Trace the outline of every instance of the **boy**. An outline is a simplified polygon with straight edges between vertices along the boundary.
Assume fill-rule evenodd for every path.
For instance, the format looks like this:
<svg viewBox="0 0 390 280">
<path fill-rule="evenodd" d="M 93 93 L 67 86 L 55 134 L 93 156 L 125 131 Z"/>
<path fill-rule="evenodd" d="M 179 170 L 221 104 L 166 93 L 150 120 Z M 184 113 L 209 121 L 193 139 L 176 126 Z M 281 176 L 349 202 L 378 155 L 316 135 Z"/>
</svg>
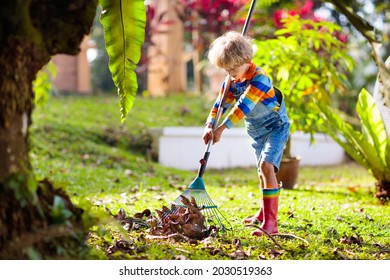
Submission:
<svg viewBox="0 0 390 280">
<path fill-rule="evenodd" d="M 244 223 L 261 222 L 261 228 L 271 234 L 278 233 L 277 221 L 279 188 L 275 174 L 279 168 L 284 147 L 289 135 L 289 121 L 281 92 L 273 87 L 271 80 L 263 70 L 252 62 L 253 54 L 251 39 L 236 32 L 231 31 L 218 38 L 211 44 L 208 56 L 209 61 L 214 65 L 225 70 L 231 77 L 231 84 L 223 108 L 223 114 L 232 104 L 233 107 L 221 124 L 213 128 L 219 104 L 220 104 L 226 81 L 224 83 L 207 119 L 203 137 L 205 144 L 212 140 L 214 144 L 219 141 L 224 130 L 230 128 L 243 118 L 247 131 L 252 140 L 252 146 L 255 150 L 261 191 L 261 205 L 257 213 L 244 219 Z M 264 234 L 261 229 L 253 230 L 252 235 L 259 236 Z"/>
</svg>

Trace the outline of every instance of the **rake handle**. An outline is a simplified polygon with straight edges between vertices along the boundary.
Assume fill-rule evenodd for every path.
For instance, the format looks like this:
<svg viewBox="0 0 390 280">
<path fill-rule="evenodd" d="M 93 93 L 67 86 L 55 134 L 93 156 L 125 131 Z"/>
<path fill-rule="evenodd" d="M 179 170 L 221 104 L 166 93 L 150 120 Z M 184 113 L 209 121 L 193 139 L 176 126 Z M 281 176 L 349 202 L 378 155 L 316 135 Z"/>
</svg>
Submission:
<svg viewBox="0 0 390 280">
<path fill-rule="evenodd" d="M 230 89 L 231 80 L 232 80 L 230 75 L 227 75 L 226 79 L 225 86 L 221 101 L 218 107 L 216 118 L 212 128 L 214 131 L 218 124 L 223 111 L 223 106 L 225 103 L 229 89 Z M 210 155 L 210 151 L 213 140 L 209 141 L 206 147 L 203 157 L 200 161 L 200 166 L 198 170 L 198 177 L 202 177 L 205 171 L 208 159 Z M 244 25 L 241 35 L 244 36 L 247 34 L 250 24 L 256 2 L 256 0 L 252 0 Z"/>
</svg>

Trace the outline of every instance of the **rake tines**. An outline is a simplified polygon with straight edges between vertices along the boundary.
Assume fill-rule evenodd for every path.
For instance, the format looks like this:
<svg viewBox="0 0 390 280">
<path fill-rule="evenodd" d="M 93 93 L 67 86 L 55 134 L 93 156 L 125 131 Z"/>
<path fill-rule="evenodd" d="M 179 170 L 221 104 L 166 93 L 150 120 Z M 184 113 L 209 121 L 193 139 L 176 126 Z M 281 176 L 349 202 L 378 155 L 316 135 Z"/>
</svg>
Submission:
<svg viewBox="0 0 390 280">
<path fill-rule="evenodd" d="M 182 200 L 182 196 L 183 196 L 192 201 L 205 217 L 205 226 L 208 227 L 214 226 L 222 231 L 231 230 L 232 228 L 228 221 L 219 210 L 218 207 L 212 200 L 205 189 L 203 181 L 201 177 L 197 177 L 184 192 L 171 203 L 170 208 L 166 208 L 162 217 L 162 220 L 170 215 L 179 213 L 180 212 L 184 213 L 188 206 L 183 204 Z"/>
</svg>

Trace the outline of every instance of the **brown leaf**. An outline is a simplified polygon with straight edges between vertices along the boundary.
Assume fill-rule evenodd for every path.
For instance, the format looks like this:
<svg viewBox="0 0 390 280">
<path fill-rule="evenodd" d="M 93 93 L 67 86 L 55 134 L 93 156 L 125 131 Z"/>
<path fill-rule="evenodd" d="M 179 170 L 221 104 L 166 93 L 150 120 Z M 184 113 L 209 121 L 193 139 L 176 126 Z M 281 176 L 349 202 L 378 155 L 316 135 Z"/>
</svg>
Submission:
<svg viewBox="0 0 390 280">
<path fill-rule="evenodd" d="M 204 234 L 201 227 L 200 228 L 197 224 L 193 225 L 189 224 L 186 224 L 182 226 L 183 231 L 185 236 L 187 236 L 191 238 L 198 239 L 202 239 L 204 238 Z"/>
<path fill-rule="evenodd" d="M 359 185 L 355 185 L 353 186 L 349 186 L 348 185 L 347 190 L 353 193 L 355 193 L 359 191 L 360 187 Z"/>
<path fill-rule="evenodd" d="M 187 210 L 186 208 L 180 207 L 179 207 L 177 212 L 181 214 L 185 214 Z"/>
<path fill-rule="evenodd" d="M 157 228 L 158 224 L 158 220 L 153 216 L 150 216 L 147 221 L 149 226 L 149 227 L 153 228 Z"/>
<path fill-rule="evenodd" d="M 187 207 L 191 205 L 192 207 L 190 200 L 186 197 L 182 195 L 180 195 L 181 199 L 181 201 L 183 204 L 183 205 L 187 206 Z"/>
<path fill-rule="evenodd" d="M 181 218 L 177 215 L 169 215 L 168 214 L 167 219 L 169 222 L 170 223 L 174 225 L 178 225 L 180 222 L 179 218 Z"/>
<path fill-rule="evenodd" d="M 220 248 L 216 248 L 214 249 L 210 252 L 212 256 L 213 254 L 213 256 L 216 255 L 223 255 L 224 254 L 222 250 Z"/>
<path fill-rule="evenodd" d="M 165 212 L 164 212 L 160 210 L 156 209 L 155 210 L 161 220 L 165 217 Z"/>
<path fill-rule="evenodd" d="M 271 250 L 270 257 L 274 259 L 277 258 L 285 252 L 282 250 Z"/>
<path fill-rule="evenodd" d="M 241 242 L 240 239 L 236 238 L 233 240 L 233 242 L 236 247 L 240 247 L 241 246 Z"/>
<path fill-rule="evenodd" d="M 197 203 L 194 197 L 193 198 L 192 196 L 190 201 L 193 206 L 198 207 Z"/>
<path fill-rule="evenodd" d="M 171 214 L 167 216 L 169 219 L 174 221 L 178 220 L 180 216 L 177 214 Z"/>
<path fill-rule="evenodd" d="M 142 213 L 135 213 L 134 216 L 135 218 L 142 219 L 143 215 Z"/>
<path fill-rule="evenodd" d="M 362 238 L 358 236 L 357 237 L 355 236 L 351 236 L 349 237 L 344 235 L 340 240 L 341 243 L 350 245 L 355 244 L 361 245 L 362 241 Z"/>
<path fill-rule="evenodd" d="M 241 260 L 247 258 L 247 257 L 246 253 L 242 250 L 238 250 L 230 254 L 230 256 L 236 259 Z"/>
<path fill-rule="evenodd" d="M 172 234 L 179 234 L 189 239 L 186 241 L 194 241 L 203 239 L 208 236 L 215 235 L 217 231 L 213 230 L 212 227 L 206 228 L 205 223 L 205 217 L 197 206 L 195 199 L 192 196 L 190 199 L 184 196 L 180 196 L 184 206 L 180 207 L 174 204 L 170 204 L 170 209 L 165 206 L 162 206 L 162 210 L 155 210 L 160 219 L 160 223 L 150 222 L 149 225 L 155 227 L 149 231 L 152 235 L 168 236 L 172 236 Z"/>
<path fill-rule="evenodd" d="M 188 260 L 188 258 L 183 255 L 177 255 L 176 257 L 175 255 L 175 260 Z"/>
<path fill-rule="evenodd" d="M 149 209 L 145 209 L 142 213 L 145 217 L 149 217 L 151 215 L 151 211 Z"/>
<path fill-rule="evenodd" d="M 115 217 L 119 220 L 122 220 L 126 218 L 126 214 L 124 210 L 124 209 L 121 208 L 118 212 L 117 216 Z"/>
<path fill-rule="evenodd" d="M 186 106 L 181 106 L 180 108 L 180 112 L 181 116 L 183 116 L 191 113 L 191 109 Z"/>
<path fill-rule="evenodd" d="M 163 205 L 162 207 L 162 211 L 166 213 L 169 213 L 170 212 L 169 208 Z"/>
<path fill-rule="evenodd" d="M 187 213 L 184 215 L 181 216 L 184 218 L 184 223 L 187 224 L 196 224 L 198 221 L 199 220 L 197 215 L 195 214 Z"/>
<path fill-rule="evenodd" d="M 176 204 L 171 204 L 170 209 L 171 212 L 176 212 L 178 210 L 178 206 L 174 205 Z"/>
</svg>

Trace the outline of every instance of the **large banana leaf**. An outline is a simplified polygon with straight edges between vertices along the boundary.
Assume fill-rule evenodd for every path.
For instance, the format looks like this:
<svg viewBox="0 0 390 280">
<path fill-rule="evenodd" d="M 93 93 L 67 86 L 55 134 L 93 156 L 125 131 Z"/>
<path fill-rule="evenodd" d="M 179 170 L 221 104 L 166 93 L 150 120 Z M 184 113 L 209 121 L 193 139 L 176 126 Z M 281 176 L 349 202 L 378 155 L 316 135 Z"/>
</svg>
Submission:
<svg viewBox="0 0 390 280">
<path fill-rule="evenodd" d="M 345 151 L 360 164 L 370 171 L 377 180 L 383 180 L 388 177 L 389 170 L 386 162 L 390 156 L 387 150 L 390 145 L 389 140 L 379 131 L 382 126 L 384 132 L 384 125 L 376 106 L 370 106 L 371 102 L 372 102 L 371 97 L 366 91 L 362 91 L 359 96 L 358 113 L 366 133 L 362 133 L 356 130 L 349 124 L 344 121 L 336 112 L 325 106 L 320 104 L 317 104 L 323 116 L 331 128 L 328 128 L 327 133 L 344 148 Z M 345 142 L 339 139 L 338 134 L 340 134 L 345 138 Z M 374 136 L 373 133 L 378 133 L 379 135 Z M 380 127 L 369 127 L 374 125 Z"/>
<path fill-rule="evenodd" d="M 362 124 L 362 128 L 364 131 L 368 139 L 374 146 L 377 152 L 381 159 L 385 159 L 386 144 L 387 140 L 387 136 L 384 124 L 379 110 L 376 105 L 374 98 L 364 89 L 359 94 L 358 102 L 356 108 L 356 110 L 360 118 Z"/>
<path fill-rule="evenodd" d="M 353 130 L 352 126 L 344 122 L 342 118 L 338 114 L 334 112 L 329 108 L 317 102 L 318 107 L 319 107 L 323 117 L 326 121 L 331 127 L 327 128 L 326 133 L 330 135 L 354 160 L 367 169 L 370 169 L 369 165 L 366 159 L 359 150 L 354 147 L 354 143 L 353 139 L 347 131 Z M 340 139 L 339 134 L 343 136 L 345 140 Z"/>
<path fill-rule="evenodd" d="M 139 61 L 141 54 L 141 47 L 144 41 L 146 14 L 144 0 L 98 0 L 102 8 L 101 22 L 103 26 L 107 52 L 109 56 L 109 68 L 114 82 L 118 89 L 118 95 L 120 96 L 121 116 L 122 123 L 124 121 L 129 111 L 133 105 L 138 87 L 137 78 L 135 71 L 136 65 Z"/>
</svg>

